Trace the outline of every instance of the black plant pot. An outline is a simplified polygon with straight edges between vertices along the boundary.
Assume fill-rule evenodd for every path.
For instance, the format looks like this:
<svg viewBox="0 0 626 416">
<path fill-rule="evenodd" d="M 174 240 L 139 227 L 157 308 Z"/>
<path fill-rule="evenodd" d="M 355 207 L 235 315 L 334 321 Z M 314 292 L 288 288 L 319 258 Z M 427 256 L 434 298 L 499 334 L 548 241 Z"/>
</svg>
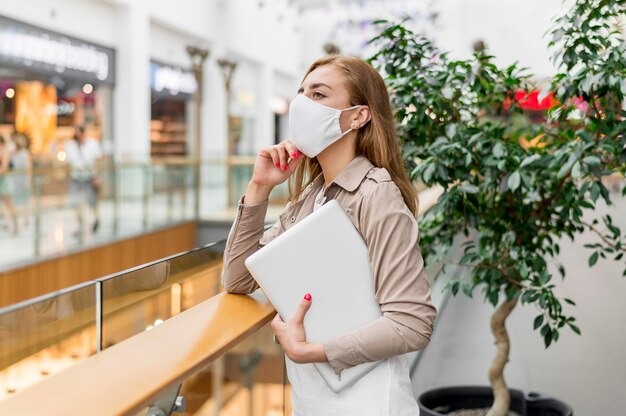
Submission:
<svg viewBox="0 0 626 416">
<path fill-rule="evenodd" d="M 493 402 L 493 395 L 490 387 L 470 386 L 460 386 L 431 389 L 420 395 L 418 399 L 421 416 L 443 416 L 454 410 L 486 408 L 490 407 Z M 532 392 L 525 394 L 518 390 L 510 389 L 511 399 L 510 410 L 524 416 L 573 416 L 573 411 L 570 406 L 560 401 Z"/>
</svg>

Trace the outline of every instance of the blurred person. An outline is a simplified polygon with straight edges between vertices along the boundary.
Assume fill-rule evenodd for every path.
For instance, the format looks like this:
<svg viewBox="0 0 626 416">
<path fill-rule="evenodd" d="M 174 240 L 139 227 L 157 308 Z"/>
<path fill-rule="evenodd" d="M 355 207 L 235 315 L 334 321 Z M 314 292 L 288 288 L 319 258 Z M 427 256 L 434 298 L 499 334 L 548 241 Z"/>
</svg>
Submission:
<svg viewBox="0 0 626 416">
<path fill-rule="evenodd" d="M 73 139 L 65 142 L 66 161 L 70 167 L 70 176 L 71 180 L 70 191 L 70 203 L 75 211 L 79 228 L 75 234 L 77 235 L 82 231 L 83 225 L 82 207 L 85 198 L 94 215 L 94 221 L 90 230 L 95 233 L 99 227 L 98 196 L 101 184 L 101 180 L 97 170 L 99 162 L 102 160 L 103 154 L 100 144 L 96 139 L 85 136 L 85 128 L 82 126 L 75 126 Z"/>
<path fill-rule="evenodd" d="M 225 252 L 222 283 L 229 293 L 250 293 L 260 287 L 245 266 L 245 259 L 316 210 L 328 200 L 335 199 L 344 209 L 366 242 L 375 290 L 374 296 L 382 311 L 381 317 L 362 327 L 320 342 L 308 342 L 303 320 L 315 299 L 308 293 L 301 299 L 297 312 L 286 322 L 278 314 L 271 323 L 277 340 L 284 350 L 287 372 L 292 388 L 293 415 L 371 415 L 406 416 L 419 414 L 418 405 L 413 395 L 410 377 L 410 361 L 406 353 L 423 349 L 429 342 L 436 313 L 430 298 L 430 290 L 419 245 L 416 192 L 406 172 L 396 131 L 393 112 L 385 83 L 376 70 L 360 59 L 334 54 L 314 62 L 307 71 L 289 110 L 291 140 L 259 150 L 246 194 L 240 200 L 238 213 L 229 235 Z M 360 364 L 380 360 L 380 364 L 349 387 L 337 394 L 329 388 L 311 363 L 328 362 L 338 376 L 344 370 Z M 264 223 L 270 191 L 290 178 L 290 197 L 276 224 L 265 232 Z M 325 261 L 311 252 L 311 262 Z"/>
<path fill-rule="evenodd" d="M 10 169 L 10 155 L 6 139 L 0 136 L 0 200 L 3 204 L 5 221 L 11 220 L 13 224 L 13 229 L 12 233 L 14 236 L 18 234 L 18 224 L 14 206 L 13 203 L 13 183 L 8 174 Z M 8 228 L 8 223 L 4 227 Z"/>
<path fill-rule="evenodd" d="M 24 217 L 24 224 L 27 228 L 29 224 L 30 210 L 30 202 L 32 178 L 32 161 L 28 139 L 23 134 L 15 134 L 13 138 L 16 149 L 11 156 L 12 167 L 18 172 L 13 178 L 14 188 L 14 203 L 18 211 L 23 213 Z"/>
</svg>

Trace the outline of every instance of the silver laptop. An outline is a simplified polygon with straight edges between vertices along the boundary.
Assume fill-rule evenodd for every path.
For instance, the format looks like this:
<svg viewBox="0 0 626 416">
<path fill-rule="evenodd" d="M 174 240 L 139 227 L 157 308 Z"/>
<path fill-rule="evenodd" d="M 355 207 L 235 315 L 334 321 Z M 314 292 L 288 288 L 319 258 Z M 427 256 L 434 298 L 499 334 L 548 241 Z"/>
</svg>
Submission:
<svg viewBox="0 0 626 416">
<path fill-rule="evenodd" d="M 337 201 L 331 200 L 245 260 L 245 264 L 284 321 L 291 319 L 304 295 L 309 292 L 312 296 L 312 303 L 304 322 L 308 342 L 320 342 L 363 326 L 380 317 L 382 313 L 374 295 L 374 282 L 369 262 L 367 247 L 362 237 Z M 333 392 L 337 393 L 351 385 L 379 364 L 379 362 L 363 364 L 344 370 L 339 378 L 328 363 L 314 363 L 316 368 Z"/>
</svg>

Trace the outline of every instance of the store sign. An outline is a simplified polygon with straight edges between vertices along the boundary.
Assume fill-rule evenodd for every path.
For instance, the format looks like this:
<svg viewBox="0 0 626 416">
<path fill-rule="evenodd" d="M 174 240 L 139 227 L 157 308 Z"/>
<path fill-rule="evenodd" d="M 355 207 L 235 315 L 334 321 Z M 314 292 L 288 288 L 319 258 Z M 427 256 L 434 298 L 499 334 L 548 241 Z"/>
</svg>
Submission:
<svg viewBox="0 0 626 416">
<path fill-rule="evenodd" d="M 0 15 L 0 66 L 4 65 L 20 68 L 27 68 L 36 72 L 66 76 L 79 79 L 88 82 L 113 84 L 114 50 L 42 29 L 4 17 Z"/>
<path fill-rule="evenodd" d="M 197 83 L 194 74 L 190 71 L 154 62 L 151 62 L 151 89 L 157 93 L 163 93 L 174 96 L 181 94 L 186 95 L 193 95 L 197 89 Z"/>
</svg>

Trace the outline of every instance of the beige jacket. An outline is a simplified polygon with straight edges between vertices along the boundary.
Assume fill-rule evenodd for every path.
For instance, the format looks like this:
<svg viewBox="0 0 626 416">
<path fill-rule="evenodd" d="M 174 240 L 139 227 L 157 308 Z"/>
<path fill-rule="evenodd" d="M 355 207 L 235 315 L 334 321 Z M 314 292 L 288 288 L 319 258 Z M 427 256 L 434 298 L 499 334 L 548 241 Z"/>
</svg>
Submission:
<svg viewBox="0 0 626 416">
<path fill-rule="evenodd" d="M 436 315 L 436 310 L 431 302 L 429 285 L 424 270 L 424 263 L 419 246 L 418 227 L 415 218 L 406 205 L 399 190 L 385 168 L 375 168 L 367 158 L 359 156 L 343 169 L 325 191 L 327 197 L 336 199 L 347 213 L 367 244 L 371 266 L 375 282 L 375 296 L 380 305 L 383 316 L 364 327 L 328 340 L 323 344 L 330 364 L 338 374 L 344 369 L 366 362 L 372 362 L 408 352 L 422 349 L 428 344 Z M 279 221 L 264 233 L 264 223 L 268 202 L 247 206 L 241 198 L 237 216 L 229 235 L 224 256 L 222 282 L 227 292 L 245 294 L 250 293 L 259 287 L 246 268 L 244 262 L 247 257 L 313 212 L 314 200 L 324 183 L 321 173 L 307 188 L 296 202 L 287 204 L 279 216 Z"/>
</svg>

